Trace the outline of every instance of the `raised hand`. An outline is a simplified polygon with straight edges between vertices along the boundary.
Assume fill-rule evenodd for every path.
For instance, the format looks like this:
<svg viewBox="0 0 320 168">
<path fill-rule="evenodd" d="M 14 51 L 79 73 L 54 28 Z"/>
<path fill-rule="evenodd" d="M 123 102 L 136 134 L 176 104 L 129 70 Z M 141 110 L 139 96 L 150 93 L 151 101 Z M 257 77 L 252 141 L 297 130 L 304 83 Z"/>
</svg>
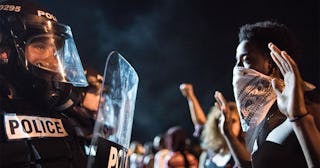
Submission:
<svg viewBox="0 0 320 168">
<path fill-rule="evenodd" d="M 284 51 L 282 51 L 278 48 L 273 43 L 269 43 L 268 47 L 271 51 L 270 53 L 273 60 L 275 62 L 283 76 L 284 80 L 284 86 L 280 79 L 273 78 L 272 85 L 277 95 L 277 100 L 278 106 L 281 112 L 285 114 L 290 120 L 297 118 L 297 117 L 305 115 L 307 112 L 304 100 L 304 83 L 301 77 L 297 66 L 293 59 Z"/>
<path fill-rule="evenodd" d="M 234 135 L 232 130 L 233 128 L 233 122 L 230 109 L 228 108 L 226 99 L 224 97 L 221 92 L 217 91 L 216 91 L 214 96 L 216 100 L 215 105 L 218 109 L 222 111 L 222 114 L 220 118 L 219 125 L 220 130 L 222 134 L 228 137 L 233 136 L 237 136 L 235 135 Z"/>
<path fill-rule="evenodd" d="M 193 87 L 191 84 L 187 83 L 182 83 L 179 88 L 180 88 L 180 90 L 183 96 L 188 97 L 189 97 L 194 94 Z"/>
</svg>

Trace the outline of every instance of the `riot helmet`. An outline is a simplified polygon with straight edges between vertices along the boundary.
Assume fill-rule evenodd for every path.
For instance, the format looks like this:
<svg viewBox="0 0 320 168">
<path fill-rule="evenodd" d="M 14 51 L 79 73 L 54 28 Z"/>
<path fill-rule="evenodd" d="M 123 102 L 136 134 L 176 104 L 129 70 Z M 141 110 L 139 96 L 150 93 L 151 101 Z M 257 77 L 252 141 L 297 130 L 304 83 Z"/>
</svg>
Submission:
<svg viewBox="0 0 320 168">
<path fill-rule="evenodd" d="M 45 107 L 59 108 L 64 107 L 69 100 L 73 87 L 85 87 L 88 85 L 78 53 L 72 34 L 70 26 L 59 23 L 57 19 L 53 14 L 36 3 L 32 1 L 20 0 L 8 0 L 0 2 L 0 79 L 5 90 L 1 90 L 1 99 L 16 100 L 27 99 Z"/>
</svg>

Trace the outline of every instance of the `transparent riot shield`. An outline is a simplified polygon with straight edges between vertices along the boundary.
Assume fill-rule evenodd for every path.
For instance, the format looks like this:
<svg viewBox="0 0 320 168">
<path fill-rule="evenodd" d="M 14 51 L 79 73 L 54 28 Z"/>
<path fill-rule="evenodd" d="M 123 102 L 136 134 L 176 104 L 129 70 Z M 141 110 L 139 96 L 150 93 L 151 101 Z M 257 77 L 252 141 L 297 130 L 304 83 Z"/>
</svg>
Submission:
<svg viewBox="0 0 320 168">
<path fill-rule="evenodd" d="M 101 94 L 98 113 L 95 125 L 89 154 L 87 168 L 112 168 L 125 167 L 126 159 L 130 141 L 133 121 L 135 103 L 139 79 L 137 74 L 133 67 L 117 52 L 113 51 L 109 55 L 106 62 L 104 73 L 104 79 Z"/>
</svg>

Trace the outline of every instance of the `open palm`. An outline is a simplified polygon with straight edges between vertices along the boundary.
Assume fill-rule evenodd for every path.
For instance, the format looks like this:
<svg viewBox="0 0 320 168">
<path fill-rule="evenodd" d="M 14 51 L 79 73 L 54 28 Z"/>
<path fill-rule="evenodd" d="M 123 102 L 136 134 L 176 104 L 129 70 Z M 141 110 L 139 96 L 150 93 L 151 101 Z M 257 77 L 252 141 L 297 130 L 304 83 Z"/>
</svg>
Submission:
<svg viewBox="0 0 320 168">
<path fill-rule="evenodd" d="M 276 64 L 283 75 L 284 81 L 282 81 L 279 79 L 273 79 L 272 83 L 275 91 L 277 95 L 277 101 L 280 111 L 290 118 L 295 118 L 295 116 L 301 116 L 307 112 L 304 101 L 304 89 L 303 91 L 304 84 L 299 72 L 298 68 L 296 64 L 293 60 L 286 52 L 279 49 L 273 44 L 269 42 L 269 47 L 271 51 L 271 56 L 273 60 Z"/>
<path fill-rule="evenodd" d="M 233 134 L 232 127 L 232 121 L 231 112 L 227 105 L 227 101 L 224 97 L 222 93 L 218 91 L 216 91 L 214 96 L 216 100 L 216 102 L 215 104 L 218 109 L 222 111 L 222 114 L 220 118 L 219 119 L 219 126 L 220 130 L 223 135 L 228 137 L 232 136 L 236 136 Z"/>
</svg>

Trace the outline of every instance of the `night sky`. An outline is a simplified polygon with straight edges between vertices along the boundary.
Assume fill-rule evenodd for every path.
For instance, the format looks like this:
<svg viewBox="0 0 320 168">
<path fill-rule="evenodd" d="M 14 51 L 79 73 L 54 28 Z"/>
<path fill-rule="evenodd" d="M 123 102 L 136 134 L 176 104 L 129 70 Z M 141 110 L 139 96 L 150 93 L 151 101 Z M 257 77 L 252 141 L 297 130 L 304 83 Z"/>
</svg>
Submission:
<svg viewBox="0 0 320 168">
<path fill-rule="evenodd" d="M 290 1 L 269 0 L 265 1 L 249 0 L 233 1 L 229 0 L 219 1 L 209 0 L 205 1 L 197 0 L 192 1 L 172 0 L 138 0 L 134 1 L 126 0 L 46 0 L 45 4 L 54 11 L 59 21 L 71 26 L 78 50 L 83 64 L 97 67 L 102 72 L 104 68 L 104 63 L 109 52 L 116 50 L 126 58 L 137 71 L 140 79 L 136 103 L 132 135 L 132 139 L 144 142 L 152 140 L 155 135 L 163 132 L 171 126 L 180 125 L 184 127 L 191 137 L 193 128 L 186 99 L 181 94 L 179 88 L 180 83 L 185 82 L 192 83 L 200 103 L 206 113 L 214 103 L 213 95 L 216 90 L 222 91 L 228 100 L 233 100 L 232 83 L 232 69 L 235 62 L 235 50 L 238 42 L 237 35 L 239 28 L 242 24 L 271 19 L 276 20 L 287 25 L 298 37 L 302 44 L 303 52 L 301 56 L 302 60 L 299 66 L 304 79 L 319 86 L 320 70 L 319 66 L 320 44 L 320 5 L 318 0 Z"/>
</svg>

